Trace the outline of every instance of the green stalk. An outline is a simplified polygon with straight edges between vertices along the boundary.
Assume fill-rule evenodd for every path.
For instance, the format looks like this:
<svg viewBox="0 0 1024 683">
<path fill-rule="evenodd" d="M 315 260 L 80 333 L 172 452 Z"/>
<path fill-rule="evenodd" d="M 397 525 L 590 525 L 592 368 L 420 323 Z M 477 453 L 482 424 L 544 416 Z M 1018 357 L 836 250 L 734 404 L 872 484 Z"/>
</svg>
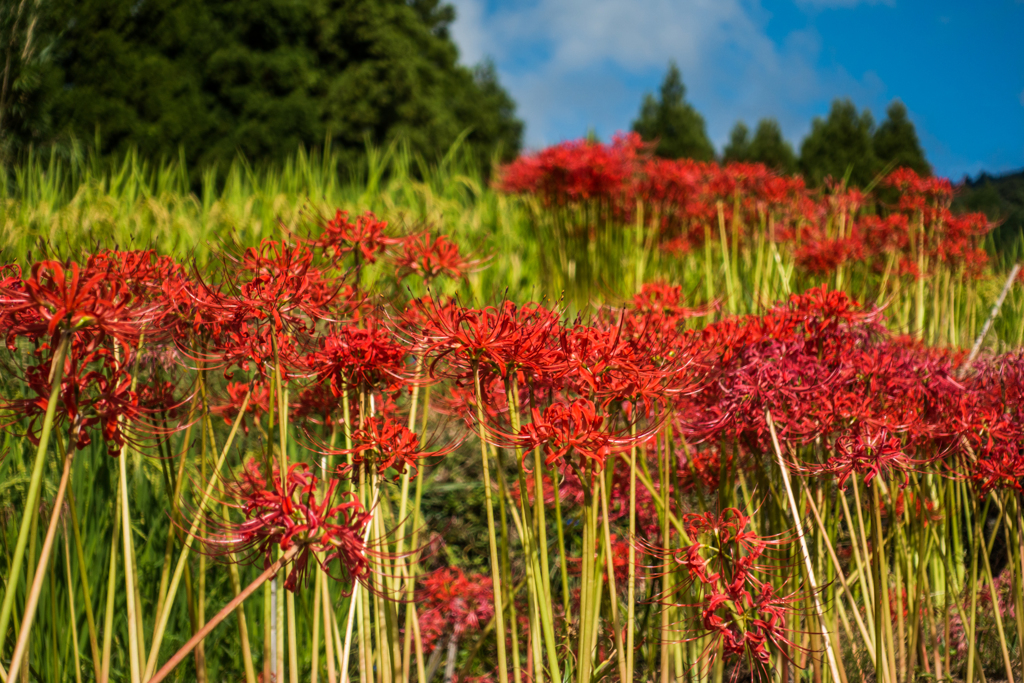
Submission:
<svg viewBox="0 0 1024 683">
<path fill-rule="evenodd" d="M 570 596 L 568 580 L 568 572 L 563 519 L 560 498 L 560 483 L 558 476 L 557 468 L 552 468 L 552 483 L 554 491 L 557 537 L 559 552 L 560 575 L 562 586 L 563 610 L 568 620 L 570 613 Z M 1022 562 L 1024 562 L 1024 553 L 1022 553 Z"/>
<path fill-rule="evenodd" d="M 69 615 L 69 619 L 71 631 L 71 637 L 74 644 L 74 656 L 75 678 L 76 683 L 81 683 L 81 666 L 79 648 L 79 638 L 77 628 L 77 616 L 75 608 L 74 583 L 71 568 L 71 561 L 70 544 L 66 527 L 63 532 L 65 556 L 65 563 L 68 591 Z"/>
<path fill-rule="evenodd" d="M 91 651 L 93 662 L 95 680 L 100 681 L 101 665 L 101 659 L 93 610 L 91 593 L 89 585 L 88 568 L 84 559 L 84 552 L 82 546 L 73 490 L 69 488 L 68 499 L 72 530 L 75 541 L 76 558 L 79 569 L 79 576 L 82 583 Z"/>
<path fill-rule="evenodd" d="M 1015 494 L 1012 498 L 1015 512 L 1014 523 L 1008 527 L 1012 526 L 1014 543 L 1008 544 L 1009 548 L 1017 547 L 1017 556 L 1010 561 L 1014 572 L 1013 590 L 1015 603 L 1015 616 L 1017 624 L 1018 646 L 1018 652 L 1024 666 L 1024 590 L 1022 590 L 1022 582 L 1024 582 L 1024 520 L 1021 515 L 1020 497 Z"/>
<path fill-rule="evenodd" d="M 52 548 L 60 516 L 64 496 L 67 490 L 74 450 L 73 448 L 65 455 L 63 471 L 36 571 L 26 601 L 26 605 L 19 635 L 12 658 L 11 668 L 8 673 L 8 681 L 15 681 L 20 668 L 25 659 L 30 635 L 44 580 L 48 575 L 49 556 Z"/>
<path fill-rule="evenodd" d="M 322 588 L 321 570 L 318 564 L 314 564 L 312 570 L 314 578 L 314 594 L 313 607 L 311 615 L 313 621 L 312 626 L 311 653 L 311 666 L 310 679 L 311 683 L 318 683 L 319 671 L 320 635 Z M 292 610 L 292 620 L 294 623 L 294 607 Z"/>
<path fill-rule="evenodd" d="M 1001 651 L 1008 683 L 1014 683 L 1014 679 L 1008 645 L 1002 622 L 1000 602 L 997 590 L 992 573 L 988 556 L 988 552 L 982 552 L 981 555 L 983 561 L 985 573 L 985 577 L 989 586 Z"/>
<path fill-rule="evenodd" d="M 111 546 L 104 622 L 102 660 L 100 683 L 105 683 L 109 682 L 111 648 L 112 640 L 117 568 L 117 551 L 121 520 L 121 505 L 114 504 L 114 531 L 111 538 Z"/>
<path fill-rule="evenodd" d="M 540 628 L 537 638 L 543 635 L 547 656 L 549 671 L 553 681 L 557 682 L 561 679 L 555 640 L 548 564 L 544 509 L 545 505 L 541 474 L 542 462 L 541 453 L 538 448 L 534 453 L 534 470 L 536 519 L 531 519 L 526 491 L 525 480 L 521 480 L 519 489 L 524 525 L 522 536 L 532 581 L 530 588 L 536 595 L 537 616 Z M 515 369 L 510 371 L 508 394 L 511 426 L 514 434 L 520 432 L 520 416 L 519 394 Z M 514 453 L 519 463 L 523 462 L 524 455 L 517 446 Z M 541 680 L 542 672 L 539 667 L 534 680 Z M 534 537 L 531 522 L 537 526 L 538 534 Z M 539 660 L 541 654 L 536 647 L 537 655 Z"/>
<path fill-rule="evenodd" d="M 509 592 L 512 587 L 510 550 L 507 502 L 510 498 L 503 473 L 504 463 L 497 448 L 489 448 L 491 458 L 498 463 L 495 470 L 497 474 L 499 491 L 498 508 L 500 524 L 499 549 L 501 560 L 501 571 L 503 578 L 502 584 L 504 592 L 502 596 L 503 603 L 509 613 L 509 638 L 511 642 L 511 651 L 514 683 L 522 683 L 522 675 L 520 659 L 520 645 L 519 641 L 517 609 L 513 595 Z M 523 580 L 528 586 L 531 577 L 527 576 Z"/>
<path fill-rule="evenodd" d="M 492 577 L 496 619 L 496 634 L 498 657 L 499 683 L 508 683 L 507 660 L 505 642 L 505 630 L 501 597 L 501 576 L 496 538 L 488 458 L 479 369 L 478 363 L 474 363 L 474 377 L 479 438 L 481 442 L 481 454 L 484 483 L 484 490 Z"/>
<path fill-rule="evenodd" d="M 968 654 L 966 678 L 966 683 L 973 683 L 976 659 L 976 645 L 975 641 L 977 617 L 977 598 L 978 594 L 977 587 L 978 557 L 982 542 L 982 524 L 981 520 L 987 518 L 988 505 L 987 501 L 982 515 L 978 517 L 976 502 L 972 500 L 972 511 L 974 515 L 974 529 L 971 541 L 971 566 L 970 583 L 971 605 L 970 611 L 971 617 L 968 627 Z"/>
<path fill-rule="evenodd" d="M 874 538 L 874 554 L 876 577 L 876 600 L 875 617 L 882 622 L 876 626 L 876 650 L 880 655 L 879 660 L 884 662 L 886 667 L 885 674 L 888 680 L 892 683 L 897 682 L 894 641 L 891 631 L 891 622 L 888 617 L 889 609 L 888 573 L 885 552 L 885 544 L 882 532 L 881 517 L 881 503 L 877 486 L 872 486 L 873 503 L 872 508 L 873 517 L 872 522 Z M 884 636 L 885 642 L 884 648 L 882 642 Z"/>
<path fill-rule="evenodd" d="M 635 554 L 636 532 L 636 463 L 637 449 L 635 445 L 631 447 L 629 464 L 630 468 L 629 499 L 629 537 L 627 593 L 626 644 L 626 674 L 624 680 L 628 683 L 633 681 L 635 664 L 634 659 L 635 655 L 634 650 L 636 621 L 635 616 L 636 584 L 636 558 Z M 631 427 L 632 437 L 636 437 L 636 425 L 635 420 Z"/>
<path fill-rule="evenodd" d="M 622 681 L 628 681 L 626 657 L 623 646 L 618 610 L 618 596 L 614 572 L 614 562 L 610 534 L 609 517 L 607 495 L 607 484 L 605 476 L 600 476 L 600 490 L 602 513 L 603 540 L 605 547 L 604 551 L 608 576 L 611 614 L 614 632 L 613 631 L 618 666 Z M 613 474 L 613 470 L 609 470 L 609 474 Z"/>
<path fill-rule="evenodd" d="M 232 600 L 185 644 L 165 664 L 147 683 L 158 683 L 167 677 L 208 634 L 222 621 L 229 616 L 248 597 L 275 574 L 301 550 L 301 546 L 295 544 Z"/>
<path fill-rule="evenodd" d="M 71 340 L 70 336 L 63 334 L 58 342 L 51 365 L 51 387 L 43 422 L 22 517 L 9 574 L 6 578 L 7 588 L 0 611 L 0 644 L 5 641 L 21 570 L 32 524 L 38 504 L 45 466 L 47 449 L 57 407 L 60 402 L 60 391 L 64 370 L 64 363 Z"/>
<path fill-rule="evenodd" d="M 317 583 L 321 586 L 322 600 L 322 615 L 324 626 L 325 655 L 327 670 L 327 683 L 337 683 L 336 667 L 337 663 L 335 658 L 334 639 L 336 632 L 334 628 L 332 602 L 326 573 L 321 572 L 318 564 L 317 569 Z"/>
<path fill-rule="evenodd" d="M 256 676 L 249 638 L 246 616 L 243 603 L 239 605 L 236 611 L 238 626 L 239 638 L 241 645 L 243 664 L 247 683 L 256 683 Z M 230 553 L 228 557 L 228 566 L 232 589 L 235 596 L 239 595 L 241 591 L 241 584 L 240 575 L 234 554 Z M 316 683 L 315 677 L 313 683 Z"/>
<path fill-rule="evenodd" d="M 581 579 L 580 610 L 577 664 L 577 683 L 589 683 L 592 666 L 592 652 L 591 643 L 592 617 L 593 585 L 594 581 L 593 568 L 595 549 L 595 531 L 596 521 L 593 513 L 594 507 L 592 493 L 588 490 L 586 480 L 580 474 L 584 497 L 584 507 L 583 550 Z M 592 472 L 592 466 L 587 465 L 586 473 Z"/>
<path fill-rule="evenodd" d="M 122 509 L 122 539 L 124 547 L 125 596 L 126 594 L 129 644 L 129 654 L 131 677 L 132 683 L 141 683 L 140 658 L 138 635 L 138 613 L 135 601 L 135 583 L 132 558 L 131 530 L 130 515 L 128 500 L 128 481 L 126 471 L 126 448 L 122 448 L 119 458 L 120 485 L 119 490 Z"/>
<path fill-rule="evenodd" d="M 170 617 L 171 609 L 181 578 L 186 566 L 188 557 L 207 504 L 214 489 L 218 482 L 219 473 L 234 440 L 249 402 L 250 392 L 247 392 L 215 467 L 210 480 L 197 507 L 196 516 L 189 529 L 174 572 L 163 609 L 158 616 L 148 660 L 145 669 L 145 680 L 153 675 L 165 631 Z"/>
</svg>

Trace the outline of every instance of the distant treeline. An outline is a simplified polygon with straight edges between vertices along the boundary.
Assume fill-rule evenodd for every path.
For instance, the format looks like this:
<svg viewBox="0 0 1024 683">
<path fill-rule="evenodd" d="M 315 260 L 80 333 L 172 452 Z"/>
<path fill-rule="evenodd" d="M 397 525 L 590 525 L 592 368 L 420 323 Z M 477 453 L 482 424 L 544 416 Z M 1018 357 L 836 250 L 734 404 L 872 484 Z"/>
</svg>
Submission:
<svg viewBox="0 0 1024 683">
<path fill-rule="evenodd" d="M 329 137 L 333 152 L 358 160 L 368 145 L 382 146 L 400 138 L 425 159 L 434 161 L 461 138 L 487 164 L 495 154 L 507 160 L 519 152 L 523 125 L 515 116 L 515 104 L 498 82 L 493 64 L 485 62 L 472 69 L 458 64 L 458 51 L 448 32 L 455 10 L 440 0 L 37 0 L 0 0 L 0 164 L 24 160 L 30 149 L 68 152 L 76 141 L 94 142 L 101 158 L 118 158 L 132 150 L 153 161 L 183 157 L 189 168 L 226 167 L 240 154 L 253 163 L 281 164 L 298 149 L 322 146 Z"/>
<path fill-rule="evenodd" d="M 954 201 L 954 207 L 970 211 L 982 211 L 991 219 L 998 222 L 999 226 L 990 234 L 991 250 L 998 258 L 1008 261 L 1020 260 L 1024 255 L 1024 170 L 993 177 L 983 172 L 975 179 L 965 178 L 960 190 Z"/>
</svg>

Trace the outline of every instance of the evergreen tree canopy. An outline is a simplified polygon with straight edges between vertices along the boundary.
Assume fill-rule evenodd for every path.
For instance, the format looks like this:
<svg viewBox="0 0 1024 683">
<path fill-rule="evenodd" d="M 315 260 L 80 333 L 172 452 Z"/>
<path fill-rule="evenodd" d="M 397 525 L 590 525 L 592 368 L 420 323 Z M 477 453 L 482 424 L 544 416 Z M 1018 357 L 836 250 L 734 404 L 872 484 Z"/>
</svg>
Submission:
<svg viewBox="0 0 1024 683">
<path fill-rule="evenodd" d="M 733 128 L 730 134 L 729 142 L 723 150 L 723 161 L 727 163 L 730 162 L 745 162 L 749 160 L 750 154 L 750 141 L 749 130 L 743 121 L 738 121 Z"/>
<path fill-rule="evenodd" d="M 673 61 L 661 86 L 659 100 L 649 93 L 645 96 L 638 119 L 633 122 L 633 128 L 645 141 L 658 142 L 654 153 L 665 158 L 690 158 L 700 160 L 710 160 L 714 158 L 714 150 L 707 136 L 703 117 L 690 105 L 684 101 L 685 90 L 678 67 Z"/>
<path fill-rule="evenodd" d="M 931 175 L 932 170 L 920 146 L 914 125 L 909 119 L 905 105 L 896 99 L 888 106 L 886 118 L 874 133 L 873 142 L 875 154 L 882 163 L 911 168 L 921 176 Z"/>
<path fill-rule="evenodd" d="M 827 175 L 839 182 L 850 170 L 850 184 L 862 187 L 869 184 L 883 168 L 873 150 L 873 119 L 869 111 L 858 114 L 856 107 L 850 100 L 834 100 L 828 119 L 815 118 L 810 133 L 801 145 L 800 168 L 808 184 L 819 185 Z"/>
<path fill-rule="evenodd" d="M 797 159 L 792 147 L 783 137 L 779 123 L 774 119 L 770 118 L 760 119 L 753 139 L 749 146 L 749 161 L 761 163 L 782 173 L 794 173 L 797 169 Z"/>
<path fill-rule="evenodd" d="M 47 27 L 54 40 L 50 88 L 41 94 L 54 132 L 90 139 L 99 131 L 103 153 L 121 152 L 133 146 L 149 157 L 176 156 L 181 146 L 191 164 L 227 163 L 240 151 L 253 161 L 280 160 L 301 146 L 319 146 L 330 135 L 335 148 L 359 156 L 367 140 L 383 145 L 401 136 L 428 159 L 443 153 L 468 126 L 472 129 L 467 140 L 486 160 L 499 145 L 508 159 L 518 153 L 523 126 L 514 116 L 514 105 L 495 77 L 493 66 L 485 65 L 473 71 L 457 64 L 457 50 L 447 31 L 455 10 L 437 0 L 41 0 L 49 11 Z"/>
<path fill-rule="evenodd" d="M 797 168 L 796 157 L 790 144 L 784 140 L 779 123 L 774 119 L 766 118 L 760 120 L 752 140 L 746 125 L 741 121 L 737 122 L 730 135 L 730 141 L 724 149 L 723 162 L 742 162 L 761 163 L 781 173 L 794 173 Z"/>
</svg>

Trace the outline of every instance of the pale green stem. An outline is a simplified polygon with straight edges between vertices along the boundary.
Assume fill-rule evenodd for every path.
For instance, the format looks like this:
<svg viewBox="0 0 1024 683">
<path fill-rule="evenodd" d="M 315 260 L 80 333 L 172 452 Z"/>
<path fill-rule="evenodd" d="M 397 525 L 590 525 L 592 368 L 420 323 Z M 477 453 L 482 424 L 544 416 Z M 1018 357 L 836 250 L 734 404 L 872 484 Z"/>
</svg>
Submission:
<svg viewBox="0 0 1024 683">
<path fill-rule="evenodd" d="M 71 449 L 65 457 L 63 471 L 43 546 L 31 588 L 27 597 L 25 610 L 18 639 L 16 644 L 8 677 L 10 681 L 16 680 L 20 668 L 24 661 L 30 634 L 44 579 L 48 576 L 48 563 L 60 517 L 63 500 L 68 486 L 74 449 Z"/>
<path fill-rule="evenodd" d="M 70 337 L 64 334 L 58 342 L 51 364 L 51 388 L 44 417 L 28 490 L 24 505 L 23 512 L 14 554 L 6 581 L 7 588 L 0 611 L 0 643 L 5 641 L 21 570 L 33 520 L 36 515 L 45 466 L 48 443 L 60 398 L 60 390 L 63 377 L 65 359 L 70 343 Z"/>
<path fill-rule="evenodd" d="M 185 568 L 190 550 L 195 540 L 195 534 L 204 516 L 206 507 L 212 493 L 217 484 L 220 471 L 236 435 L 248 405 L 251 393 L 247 392 L 213 472 L 196 511 L 196 517 L 192 523 L 186 536 L 168 591 L 163 610 L 159 613 L 144 678 L 148 679 L 153 675 L 163 638 L 170 616 L 172 605 Z"/>
<path fill-rule="evenodd" d="M 77 628 L 77 616 L 75 607 L 74 584 L 71 566 L 71 560 L 70 545 L 68 537 L 67 529 L 65 528 L 63 533 L 65 554 L 65 564 L 68 590 L 69 612 L 69 619 L 71 631 L 71 637 L 74 644 L 74 656 L 75 678 L 76 683 L 81 683 L 81 666 L 79 648 L 79 638 Z"/>
<path fill-rule="evenodd" d="M 507 661 L 503 612 L 501 593 L 501 577 L 495 527 L 490 476 L 483 408 L 483 401 L 480 380 L 479 365 L 474 365 L 474 375 L 478 429 L 480 439 L 486 513 L 491 566 L 495 613 L 498 617 L 496 621 L 496 631 L 499 683 L 508 683 Z"/>
</svg>

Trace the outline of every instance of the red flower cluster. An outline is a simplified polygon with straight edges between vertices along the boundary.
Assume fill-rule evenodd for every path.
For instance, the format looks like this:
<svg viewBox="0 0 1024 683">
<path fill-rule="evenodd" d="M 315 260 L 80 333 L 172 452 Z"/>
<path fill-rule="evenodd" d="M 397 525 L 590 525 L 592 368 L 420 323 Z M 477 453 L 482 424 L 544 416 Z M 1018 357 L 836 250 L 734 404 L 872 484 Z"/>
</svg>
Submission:
<svg viewBox="0 0 1024 683">
<path fill-rule="evenodd" d="M 309 465 L 297 463 L 290 466 L 284 481 L 276 468 L 268 484 L 257 461 L 249 460 L 240 474 L 240 479 L 230 487 L 236 496 L 233 506 L 241 509 L 247 520 L 237 525 L 225 524 L 221 534 L 205 541 L 215 550 L 244 553 L 243 562 L 262 556 L 265 568 L 273 563 L 272 553 L 275 548 L 285 551 L 296 545 L 301 548 L 285 581 L 285 587 L 294 592 L 305 576 L 310 557 L 330 575 L 346 584 L 366 578 L 371 564 L 367 556 L 363 533 L 370 518 L 353 494 L 337 492 L 339 480 L 333 479 L 322 486 L 318 478 L 309 474 Z"/>
<path fill-rule="evenodd" d="M 599 226 L 614 229 L 635 224 L 641 202 L 646 222 L 657 229 L 662 249 L 671 253 L 688 253 L 709 238 L 718 239 L 725 225 L 728 239 L 752 244 L 757 230 L 770 241 L 789 244 L 795 251 L 797 263 L 808 272 L 825 275 L 846 264 L 861 263 L 880 271 L 896 263 L 899 273 L 920 277 L 916 262 L 941 262 L 975 277 L 988 262 L 980 240 L 993 227 L 982 214 L 954 215 L 948 210 L 954 189 L 947 179 L 920 178 L 910 169 L 896 169 L 883 183 L 900 194 L 894 206 L 886 207 L 869 194 L 831 182 L 819 191 L 810 191 L 799 176 L 781 176 L 761 164 L 704 162 L 657 159 L 635 133 L 617 136 L 611 146 L 589 141 L 565 142 L 522 157 L 500 169 L 496 186 L 503 192 L 536 196 L 553 216 L 563 207 L 571 210 L 555 220 L 572 234 L 595 230 L 593 210 L 583 219 L 574 218 L 573 211 L 583 206 L 595 207 Z"/>
<path fill-rule="evenodd" d="M 420 631 L 425 651 L 430 652 L 437 646 L 440 639 L 447 633 L 457 638 L 482 629 L 494 615 L 492 579 L 482 574 L 466 576 L 459 567 L 450 567 L 436 570 L 422 577 L 416 593 Z"/>
<path fill-rule="evenodd" d="M 685 514 L 683 521 L 690 543 L 678 550 L 666 550 L 645 546 L 649 553 L 663 560 L 670 558 L 682 574 L 676 595 L 697 595 L 700 602 L 686 605 L 700 610 L 699 624 L 691 624 L 690 628 L 699 633 L 712 633 L 714 637 L 704 651 L 713 657 L 719 645 L 726 658 L 739 657 L 765 670 L 771 663 L 771 650 L 787 658 L 787 648 L 796 648 L 788 629 L 787 616 L 793 609 L 795 597 L 777 595 L 772 585 L 757 578 L 756 573 L 772 570 L 774 560 L 767 554 L 770 546 L 780 541 L 766 539 L 747 529 L 750 519 L 736 508 L 729 508 L 718 514 Z M 663 600 L 672 604 L 673 595 L 664 595 Z"/>
</svg>

